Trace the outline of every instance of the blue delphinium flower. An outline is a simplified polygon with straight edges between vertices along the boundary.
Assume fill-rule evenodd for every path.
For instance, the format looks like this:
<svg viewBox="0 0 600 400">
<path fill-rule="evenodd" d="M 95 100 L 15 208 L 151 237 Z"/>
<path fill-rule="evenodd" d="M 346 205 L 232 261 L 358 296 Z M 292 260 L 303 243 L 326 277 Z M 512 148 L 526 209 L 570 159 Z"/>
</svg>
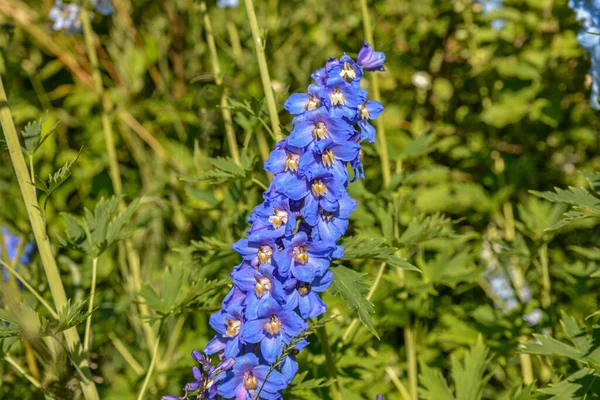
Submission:
<svg viewBox="0 0 600 400">
<path fill-rule="evenodd" d="M 240 0 L 218 0 L 217 2 L 217 6 L 221 8 L 234 8 L 238 7 L 239 1 Z"/>
<path fill-rule="evenodd" d="M 219 382 L 224 378 L 226 373 L 231 369 L 237 361 L 233 358 L 228 358 L 220 363 L 217 367 L 213 367 L 210 361 L 205 355 L 195 349 L 192 353 L 192 357 L 200 364 L 201 368 L 194 366 L 192 370 L 193 381 L 185 385 L 184 390 L 184 396 L 180 397 L 176 396 L 163 396 L 160 400 L 188 400 L 193 393 L 193 398 L 200 400 L 203 399 L 216 399 L 218 395 L 218 390 Z"/>
<path fill-rule="evenodd" d="M 13 262 L 18 255 L 18 253 L 22 239 L 18 236 L 10 232 L 8 228 L 2 226 L 1 231 L 3 241 L 0 244 L 1 247 L 2 243 L 6 246 L 6 251 L 10 262 Z M 22 253 L 19 259 L 19 263 L 23 265 L 28 265 L 31 261 L 34 249 L 33 243 L 28 243 L 23 246 Z M 10 277 L 9 271 L 2 267 L 3 273 L 3 280 L 8 281 Z"/>
<path fill-rule="evenodd" d="M 112 4 L 112 0 L 92 0 L 91 3 L 95 10 L 99 13 L 106 16 L 111 14 L 115 11 L 113 6 Z"/>
<path fill-rule="evenodd" d="M 576 18 L 581 22 L 583 27 L 578 33 L 577 38 L 579 42 L 590 55 L 591 59 L 591 66 L 589 72 L 592 78 L 590 105 L 593 109 L 600 110 L 600 34 L 600 0 L 569 0 L 569 6 L 576 12 Z"/>
<path fill-rule="evenodd" d="M 292 381 L 298 370 L 296 355 L 308 345 L 304 335 L 308 327 L 308 319 L 317 317 L 327 312 L 327 306 L 319 296 L 332 284 L 333 274 L 329 269 L 331 260 L 342 257 L 344 249 L 336 243 L 349 227 L 348 218 L 357 205 L 347 192 L 348 184 L 362 175 L 361 140 L 375 141 L 375 130 L 369 122 L 379 116 L 384 109 L 379 102 L 367 99 L 367 92 L 359 87 L 365 71 L 384 71 L 385 54 L 373 50 L 372 46 L 365 42 L 356 60 L 345 54 L 339 59 L 330 57 L 324 67 L 311 74 L 315 82 L 308 87 L 308 93 L 291 95 L 283 106 L 294 116 L 291 134 L 276 144 L 264 166 L 266 171 L 274 175 L 269 187 L 263 195 L 264 202 L 256 207 L 249 219 L 251 226 L 246 238 L 235 243 L 233 248 L 244 259 L 231 273 L 233 287 L 222 303 L 222 309 L 210 317 L 210 325 L 218 332 L 205 348 L 207 354 L 218 353 L 221 359 L 232 357 L 236 360 L 232 370 L 218 376 L 215 394 L 230 399 L 280 399 L 282 390 Z M 197 382 L 203 383 L 198 369 L 193 371 Z"/>
<path fill-rule="evenodd" d="M 65 4 L 60 0 L 55 0 L 54 6 L 52 8 L 49 13 L 49 19 L 54 22 L 52 29 L 58 31 L 64 30 L 66 33 L 73 34 L 77 34 L 82 32 L 82 23 L 80 18 L 81 8 L 78 4 L 74 3 Z"/>
<path fill-rule="evenodd" d="M 502 0 L 481 0 L 482 8 L 482 13 L 487 13 L 502 9 L 504 5 Z M 491 24 L 491 25 L 494 30 L 498 30 L 502 29 L 505 25 L 505 21 L 502 19 L 494 19 Z"/>
</svg>

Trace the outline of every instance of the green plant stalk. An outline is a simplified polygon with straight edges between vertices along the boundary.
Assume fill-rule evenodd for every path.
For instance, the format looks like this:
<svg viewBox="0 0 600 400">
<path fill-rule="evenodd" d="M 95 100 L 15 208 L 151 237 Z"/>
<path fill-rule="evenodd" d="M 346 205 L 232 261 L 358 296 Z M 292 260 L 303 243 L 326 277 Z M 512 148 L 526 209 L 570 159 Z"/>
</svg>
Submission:
<svg viewBox="0 0 600 400">
<path fill-rule="evenodd" d="M 0 75 L 0 120 L 16 176 L 20 187 L 42 263 L 52 295 L 56 309 L 61 310 L 67 303 L 67 297 L 45 228 L 45 224 L 42 217 L 36 195 L 35 188 L 31 183 L 25 160 L 11 113 L 8 104 L 8 100 L 2 80 Z M 99 399 L 95 383 L 90 379 L 91 375 L 86 357 L 80 357 L 78 367 L 85 377 L 80 382 L 83 394 L 87 400 L 95 400 Z M 80 338 L 75 328 L 69 328 L 64 334 L 69 352 L 74 355 L 80 355 L 82 348 Z"/>
<path fill-rule="evenodd" d="M 232 117 L 227 100 L 229 90 L 223 85 L 223 79 L 215 41 L 211 22 L 205 2 L 201 2 L 200 8 L 204 15 L 203 18 L 204 26 L 206 33 L 206 38 L 211 58 L 211 62 L 216 84 L 222 89 L 222 93 L 220 105 L 225 128 L 226 136 L 233 161 L 237 164 L 241 166 L 239 151 L 233 127 Z"/>
<path fill-rule="evenodd" d="M 409 389 L 412 400 L 418 400 L 418 372 L 416 352 L 416 334 L 413 327 L 405 327 L 404 331 L 405 345 L 406 350 L 407 354 L 408 372 L 409 384 Z"/>
<path fill-rule="evenodd" d="M 258 63 L 269 114 L 274 138 L 277 142 L 281 140 L 282 136 L 279 117 L 271 82 L 268 66 L 265 55 L 264 41 L 260 36 L 260 31 L 254 7 L 253 0 L 245 0 L 246 9 L 248 18 L 252 33 Z"/>
<path fill-rule="evenodd" d="M 390 185 L 391 180 L 391 170 L 388 151 L 387 139 L 383 122 L 381 118 L 379 118 L 375 121 L 377 132 L 377 139 L 382 171 L 382 177 L 384 186 Z M 365 38 L 373 47 L 374 45 L 373 31 L 369 15 L 367 0 L 361 0 L 361 6 L 363 23 Z M 371 75 L 372 92 L 374 100 L 381 102 L 381 97 L 379 85 L 378 75 L 375 73 Z"/>
<path fill-rule="evenodd" d="M 233 11 L 230 16 L 230 20 L 227 24 L 227 29 L 234 57 L 236 62 L 239 66 L 243 66 L 243 55 L 241 43 L 238 31 L 236 25 L 233 21 Z"/>
<path fill-rule="evenodd" d="M 118 195 L 122 194 L 123 189 L 118 158 L 116 152 L 116 148 L 112 128 L 110 121 L 109 112 L 112 107 L 110 100 L 105 94 L 98 63 L 98 58 L 94 42 L 94 37 L 88 13 L 82 11 L 81 16 L 86 49 L 92 68 L 92 77 L 95 89 L 102 103 L 103 109 L 101 119 L 109 163 L 109 172 L 113 186 L 114 193 Z M 141 287 L 141 273 L 138 259 L 130 239 L 125 239 L 125 247 L 128 260 L 131 271 L 131 277 L 133 281 L 133 288 L 137 295 L 139 312 L 142 317 L 150 316 L 149 310 L 141 297 L 137 294 Z M 152 348 L 156 339 L 149 322 L 142 322 L 142 328 L 145 334 L 148 347 Z M 121 200 L 119 207 L 122 212 L 125 208 L 125 205 Z"/>
<path fill-rule="evenodd" d="M 401 380 L 398 377 L 395 372 L 391 367 L 387 366 L 385 370 L 387 374 L 390 378 L 400 393 L 401 393 L 403 400 L 411 400 L 411 397 Z"/>
<path fill-rule="evenodd" d="M 542 272 L 542 290 L 541 302 L 544 309 L 548 309 L 551 304 L 551 282 L 549 272 L 548 247 L 548 243 L 544 242 L 540 248 L 539 253 L 540 261 Z"/>
<path fill-rule="evenodd" d="M 134 357 L 124 344 L 113 332 L 109 332 L 108 335 L 113 344 L 117 350 L 138 376 L 142 376 L 144 373 L 144 369 Z"/>
<path fill-rule="evenodd" d="M 97 269 L 98 257 L 94 257 L 92 261 L 92 279 L 90 291 L 90 296 L 88 306 L 88 312 L 89 314 L 87 318 L 86 323 L 83 347 L 84 345 L 84 352 L 88 353 L 92 346 L 91 343 L 91 336 L 92 314 L 94 306 L 94 301 L 96 289 Z"/>
<path fill-rule="evenodd" d="M 22 283 L 25 288 L 29 290 L 51 315 L 51 316 L 57 320 L 59 319 L 58 314 L 54 310 L 33 287 L 14 267 L 4 262 L 0 261 L 0 263 L 4 267 L 17 279 Z"/>
<path fill-rule="evenodd" d="M 147 388 L 156 365 L 160 341 L 160 337 L 162 330 L 163 322 L 162 320 L 158 332 L 158 337 L 154 345 L 154 348 L 152 354 L 152 358 L 142 386 L 137 399 L 139 400 L 143 400 L 145 392 Z"/>
<path fill-rule="evenodd" d="M 316 332 L 318 336 L 321 343 L 326 360 L 327 368 L 329 377 L 331 381 L 331 385 L 330 387 L 333 400 L 341 400 L 341 397 L 339 388 L 339 384 L 337 380 L 337 374 L 335 358 L 332 352 L 329 342 L 327 331 L 325 325 L 323 325 L 318 327 Z"/>
<path fill-rule="evenodd" d="M 38 389 L 43 389 L 43 387 L 41 383 L 35 378 L 31 375 L 14 359 L 9 355 L 5 355 L 4 358 L 15 370 L 21 374 L 33 385 Z"/>
</svg>

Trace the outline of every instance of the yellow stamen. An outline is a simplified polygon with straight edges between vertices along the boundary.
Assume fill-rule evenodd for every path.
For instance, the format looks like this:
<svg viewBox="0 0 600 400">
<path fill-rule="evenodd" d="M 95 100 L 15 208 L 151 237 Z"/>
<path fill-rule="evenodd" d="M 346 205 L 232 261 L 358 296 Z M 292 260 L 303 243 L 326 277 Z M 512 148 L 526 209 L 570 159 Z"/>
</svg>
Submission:
<svg viewBox="0 0 600 400">
<path fill-rule="evenodd" d="M 274 209 L 274 215 L 269 217 L 269 221 L 275 229 L 279 229 L 283 224 L 287 224 L 288 220 L 288 215 L 287 211 L 284 210 Z"/>
<path fill-rule="evenodd" d="M 253 390 L 257 388 L 259 383 L 257 379 L 254 377 L 252 372 L 248 371 L 244 373 L 244 385 L 245 389 L 249 390 Z"/>
<path fill-rule="evenodd" d="M 267 245 L 263 245 L 265 246 L 260 246 L 258 249 L 258 254 L 257 256 L 260 264 L 266 264 L 270 262 L 273 252 L 271 247 Z"/>
<path fill-rule="evenodd" d="M 336 159 L 334 154 L 330 149 L 326 149 L 322 154 L 322 161 L 323 165 L 327 167 L 331 167 Z"/>
<path fill-rule="evenodd" d="M 308 258 L 309 258 L 308 254 L 306 251 L 306 246 L 298 246 L 293 248 L 293 252 L 294 260 L 299 263 L 303 265 L 304 265 L 308 262 Z"/>
<path fill-rule="evenodd" d="M 321 102 L 319 98 L 311 95 L 309 95 L 309 100 L 306 105 L 305 108 L 307 110 L 314 110 L 320 107 L 321 106 Z"/>
<path fill-rule="evenodd" d="M 295 154 L 291 153 L 287 153 L 287 158 L 285 162 L 285 171 L 297 172 L 300 157 L 300 155 Z"/>
<path fill-rule="evenodd" d="M 311 289 L 311 285 L 303 282 L 298 284 L 298 291 L 301 296 L 304 296 L 309 293 Z"/>
<path fill-rule="evenodd" d="M 227 324 L 227 328 L 226 332 L 224 336 L 227 337 L 235 337 L 239 333 L 241 325 L 241 321 L 237 320 L 230 320 L 226 318 L 225 319 Z"/>
<path fill-rule="evenodd" d="M 272 335 L 277 334 L 282 331 L 281 330 L 281 322 L 276 315 L 272 315 L 269 322 L 266 323 L 263 328 L 265 331 Z"/>
<path fill-rule="evenodd" d="M 323 122 L 318 122 L 314 124 L 314 128 L 312 132 L 315 140 L 319 139 L 323 139 L 328 137 L 327 127 L 325 123 Z"/>
<path fill-rule="evenodd" d="M 330 96 L 330 101 L 333 106 L 335 106 L 339 105 L 344 106 L 345 104 L 345 98 L 343 93 L 341 93 L 338 87 L 335 87 L 332 94 Z"/>
<path fill-rule="evenodd" d="M 319 197 L 324 196 L 327 192 L 327 188 L 323 182 L 319 179 L 317 179 L 313 181 L 311 189 L 314 196 Z"/>
<path fill-rule="evenodd" d="M 366 103 L 364 103 L 358 106 L 358 107 L 360 114 L 360 118 L 363 119 L 370 119 L 370 114 L 366 106 Z"/>
<path fill-rule="evenodd" d="M 340 76 L 347 82 L 352 82 L 356 77 L 356 72 L 348 62 L 344 62 L 344 67 L 340 73 Z"/>
<path fill-rule="evenodd" d="M 255 293 L 258 298 L 262 298 L 265 293 L 265 292 L 269 292 L 271 289 L 272 285 L 271 281 L 267 278 L 257 278 L 255 277 L 256 282 L 255 289 Z"/>
</svg>

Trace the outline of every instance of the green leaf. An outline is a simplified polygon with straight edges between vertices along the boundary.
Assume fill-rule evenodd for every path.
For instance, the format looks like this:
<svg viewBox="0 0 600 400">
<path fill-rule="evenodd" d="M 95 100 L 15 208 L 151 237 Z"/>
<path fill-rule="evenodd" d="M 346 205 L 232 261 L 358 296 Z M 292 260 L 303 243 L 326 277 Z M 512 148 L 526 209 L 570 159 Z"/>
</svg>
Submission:
<svg viewBox="0 0 600 400">
<path fill-rule="evenodd" d="M 21 336 L 22 332 L 20 329 L 13 327 L 8 326 L 8 327 L 0 325 L 0 339 L 2 339 Z"/>
<path fill-rule="evenodd" d="M 231 157 L 226 157 L 208 158 L 208 160 L 215 168 L 202 173 L 197 177 L 184 179 L 187 181 L 208 181 L 213 184 L 218 184 L 247 178 L 247 173 L 252 170 L 256 160 L 256 154 L 251 151 L 243 150 L 241 156 L 240 165 L 236 164 Z"/>
<path fill-rule="evenodd" d="M 456 389 L 456 400 L 480 400 L 482 396 L 483 388 L 486 382 L 483 377 L 490 360 L 488 359 L 489 349 L 484 345 L 482 337 L 479 336 L 476 343 L 466 355 L 462 363 L 452 355 L 452 374 Z"/>
<path fill-rule="evenodd" d="M 412 158 L 417 158 L 430 153 L 436 149 L 435 135 L 430 134 L 428 135 L 424 135 L 414 138 L 405 144 L 400 153 L 394 158 L 398 160 L 404 160 Z"/>
<path fill-rule="evenodd" d="M 369 285 L 363 282 L 366 274 L 359 273 L 340 265 L 330 268 L 334 275 L 334 279 L 330 287 L 331 294 L 340 296 L 347 301 L 348 305 L 351 309 L 356 309 L 360 320 L 367 329 L 375 336 L 379 339 L 377 332 L 374 327 L 370 314 L 375 312 L 373 304 L 362 295 L 368 291 Z"/>
<path fill-rule="evenodd" d="M 370 259 L 386 263 L 393 266 L 414 271 L 418 271 L 420 270 L 404 259 L 394 254 L 398 249 L 394 247 L 385 246 L 386 239 L 380 238 L 376 239 L 372 238 L 357 237 L 355 236 L 343 240 L 342 244 L 345 250 L 342 260 L 367 259 Z"/>
<path fill-rule="evenodd" d="M 116 196 L 109 199 L 100 198 L 93 212 L 85 208 L 85 217 L 80 217 L 69 214 L 63 214 L 66 225 L 66 238 L 59 238 L 62 245 L 69 248 L 80 251 L 93 258 L 97 257 L 113 244 L 127 236 L 121 233 L 126 224 L 130 221 L 133 215 L 139 206 L 139 199 L 134 201 L 122 212 L 117 212 L 119 204 L 122 200 L 122 196 Z"/>
<path fill-rule="evenodd" d="M 87 303 L 87 300 L 76 301 L 72 306 L 70 298 L 65 305 L 58 310 L 58 324 L 52 328 L 54 334 L 67 330 L 84 322 L 90 314 L 85 307 Z"/>
<path fill-rule="evenodd" d="M 551 384 L 549 388 L 544 388 L 539 390 L 540 392 L 549 395 L 553 395 L 547 400 L 583 400 L 597 398 L 600 394 L 600 376 L 593 370 L 589 368 L 582 368 L 582 369 L 571 375 L 559 383 Z"/>
<path fill-rule="evenodd" d="M 43 143 L 54 131 L 57 125 L 52 128 L 42 137 L 42 131 L 43 125 L 45 121 L 45 116 L 37 121 L 31 121 L 23 128 L 22 134 L 24 141 L 24 146 L 23 150 L 27 155 L 32 156 Z"/>
<path fill-rule="evenodd" d="M 432 369 L 422 362 L 420 369 L 419 382 L 423 387 L 420 397 L 427 400 L 455 400 L 445 380 L 440 371 Z"/>
<path fill-rule="evenodd" d="M 586 206 L 594 208 L 600 207 L 600 199 L 596 197 L 587 190 L 583 188 L 570 187 L 566 190 L 559 188 L 555 188 L 555 192 L 548 191 L 544 192 L 532 191 L 529 192 L 538 197 L 543 198 L 551 202 L 568 204 L 576 206 Z"/>
<path fill-rule="evenodd" d="M 72 169 L 74 165 L 77 161 L 81 153 L 81 149 L 75 159 L 66 163 L 58 170 L 53 174 L 49 174 L 47 181 L 37 176 L 34 184 L 36 188 L 42 191 L 46 196 L 44 203 L 44 210 L 50 195 L 53 192 L 65 182 L 70 177 L 72 173 Z"/>
<path fill-rule="evenodd" d="M 591 189 L 598 193 L 600 193 L 600 174 L 598 173 L 590 173 L 582 172 L 582 174 L 586 179 L 591 187 Z"/>
</svg>

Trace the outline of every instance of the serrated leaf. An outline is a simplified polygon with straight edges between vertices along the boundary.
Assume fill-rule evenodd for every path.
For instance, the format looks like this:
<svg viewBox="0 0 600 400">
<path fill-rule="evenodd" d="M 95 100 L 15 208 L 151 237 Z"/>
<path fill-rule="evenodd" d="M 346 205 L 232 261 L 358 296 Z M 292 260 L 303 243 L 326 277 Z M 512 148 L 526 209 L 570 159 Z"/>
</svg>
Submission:
<svg viewBox="0 0 600 400">
<path fill-rule="evenodd" d="M 572 400 L 582 400 L 596 398 L 600 395 L 600 378 L 595 371 L 589 368 L 582 368 L 582 369 L 571 375 L 559 383 L 551 384 L 549 388 L 544 388 L 539 390 L 540 392 L 549 395 L 553 395 L 547 400 L 563 400 L 567 399 Z"/>
<path fill-rule="evenodd" d="M 485 381 L 483 377 L 490 360 L 488 359 L 489 349 L 484 345 L 482 337 L 479 336 L 476 343 L 466 355 L 462 363 L 453 356 L 452 359 L 452 374 L 456 389 L 455 395 L 457 400 L 480 400 L 482 396 Z"/>
<path fill-rule="evenodd" d="M 46 196 L 44 203 L 44 209 L 51 193 L 53 192 L 65 182 L 67 181 L 72 174 L 72 169 L 74 165 L 77 161 L 81 153 L 81 149 L 77 156 L 73 160 L 66 163 L 58 170 L 53 174 L 49 174 L 47 181 L 37 176 L 34 184 L 36 188 L 42 191 Z"/>
<path fill-rule="evenodd" d="M 4 339 L 14 337 L 20 337 L 22 333 L 23 332 L 19 329 L 15 327 L 5 326 L 0 325 L 0 339 Z"/>
<path fill-rule="evenodd" d="M 24 152 L 30 156 L 34 154 L 37 150 L 43 143 L 54 131 L 57 125 L 52 128 L 42 137 L 42 131 L 43 125 L 45 121 L 45 117 L 43 117 L 36 121 L 30 121 L 24 128 L 21 132 L 24 140 Z"/>
<path fill-rule="evenodd" d="M 231 157 L 226 157 L 208 158 L 208 160 L 215 168 L 201 173 L 198 177 L 184 179 L 187 181 L 208 181 L 211 183 L 216 184 L 225 183 L 230 181 L 243 179 L 247 178 L 247 173 L 253 169 L 256 158 L 256 154 L 251 151 L 243 150 L 241 156 L 240 163 L 241 165 L 236 164 Z"/>
<path fill-rule="evenodd" d="M 332 294 L 341 296 L 347 301 L 350 308 L 356 310 L 361 321 L 366 328 L 375 336 L 379 339 L 378 334 L 374 327 L 372 319 L 370 314 L 375 312 L 373 304 L 362 295 L 368 290 L 369 286 L 363 282 L 366 274 L 359 273 L 340 265 L 330 268 L 334 275 L 334 279 L 329 289 Z"/>
<path fill-rule="evenodd" d="M 342 244 L 344 247 L 344 255 L 341 260 L 366 259 L 370 259 L 386 263 L 396 267 L 414 271 L 418 271 L 420 270 L 404 259 L 394 254 L 398 249 L 394 247 L 386 246 L 386 240 L 382 238 L 367 238 L 354 236 L 343 240 Z"/>
<path fill-rule="evenodd" d="M 83 308 L 87 305 L 87 300 L 76 301 L 72 306 L 70 298 L 65 305 L 58 310 L 58 322 L 56 326 L 52 328 L 55 334 L 69 329 L 73 327 L 77 326 L 85 321 L 89 315 L 89 312 Z"/>
<path fill-rule="evenodd" d="M 428 400 L 455 400 L 445 380 L 440 371 L 431 368 L 424 364 L 421 364 L 419 378 L 419 382 L 423 387 L 421 390 L 421 398 Z"/>
<path fill-rule="evenodd" d="M 598 193 L 600 193 L 600 174 L 596 173 L 589 173 L 583 172 L 582 174 L 586 179 L 590 185 L 592 190 L 593 190 Z"/>
<path fill-rule="evenodd" d="M 400 246 L 414 246 L 430 239 L 449 236 L 453 233 L 450 228 L 452 221 L 439 213 L 427 216 L 423 215 L 415 217 L 410 223 L 399 239 Z"/>
<path fill-rule="evenodd" d="M 399 160 L 404 160 L 412 158 L 416 158 L 430 153 L 436 149 L 435 135 L 429 134 L 430 135 L 425 135 L 414 138 L 405 144 L 401 151 L 397 156 L 392 158 Z"/>
<path fill-rule="evenodd" d="M 134 201 L 122 212 L 117 212 L 122 196 L 116 196 L 109 199 L 100 198 L 93 212 L 85 208 L 85 217 L 79 217 L 69 214 L 63 214 L 66 225 L 66 238 L 59 238 L 61 245 L 84 253 L 93 258 L 97 257 L 113 244 L 124 237 L 121 233 L 124 227 L 131 219 L 133 215 L 139 206 L 139 199 Z"/>
<path fill-rule="evenodd" d="M 590 192 L 583 188 L 577 187 L 570 187 L 567 189 L 555 188 L 555 192 L 548 191 L 544 192 L 532 191 L 529 192 L 538 197 L 543 198 L 549 201 L 557 203 L 563 203 L 578 206 L 586 206 L 595 208 L 600 206 L 600 199 L 591 194 Z"/>
</svg>

